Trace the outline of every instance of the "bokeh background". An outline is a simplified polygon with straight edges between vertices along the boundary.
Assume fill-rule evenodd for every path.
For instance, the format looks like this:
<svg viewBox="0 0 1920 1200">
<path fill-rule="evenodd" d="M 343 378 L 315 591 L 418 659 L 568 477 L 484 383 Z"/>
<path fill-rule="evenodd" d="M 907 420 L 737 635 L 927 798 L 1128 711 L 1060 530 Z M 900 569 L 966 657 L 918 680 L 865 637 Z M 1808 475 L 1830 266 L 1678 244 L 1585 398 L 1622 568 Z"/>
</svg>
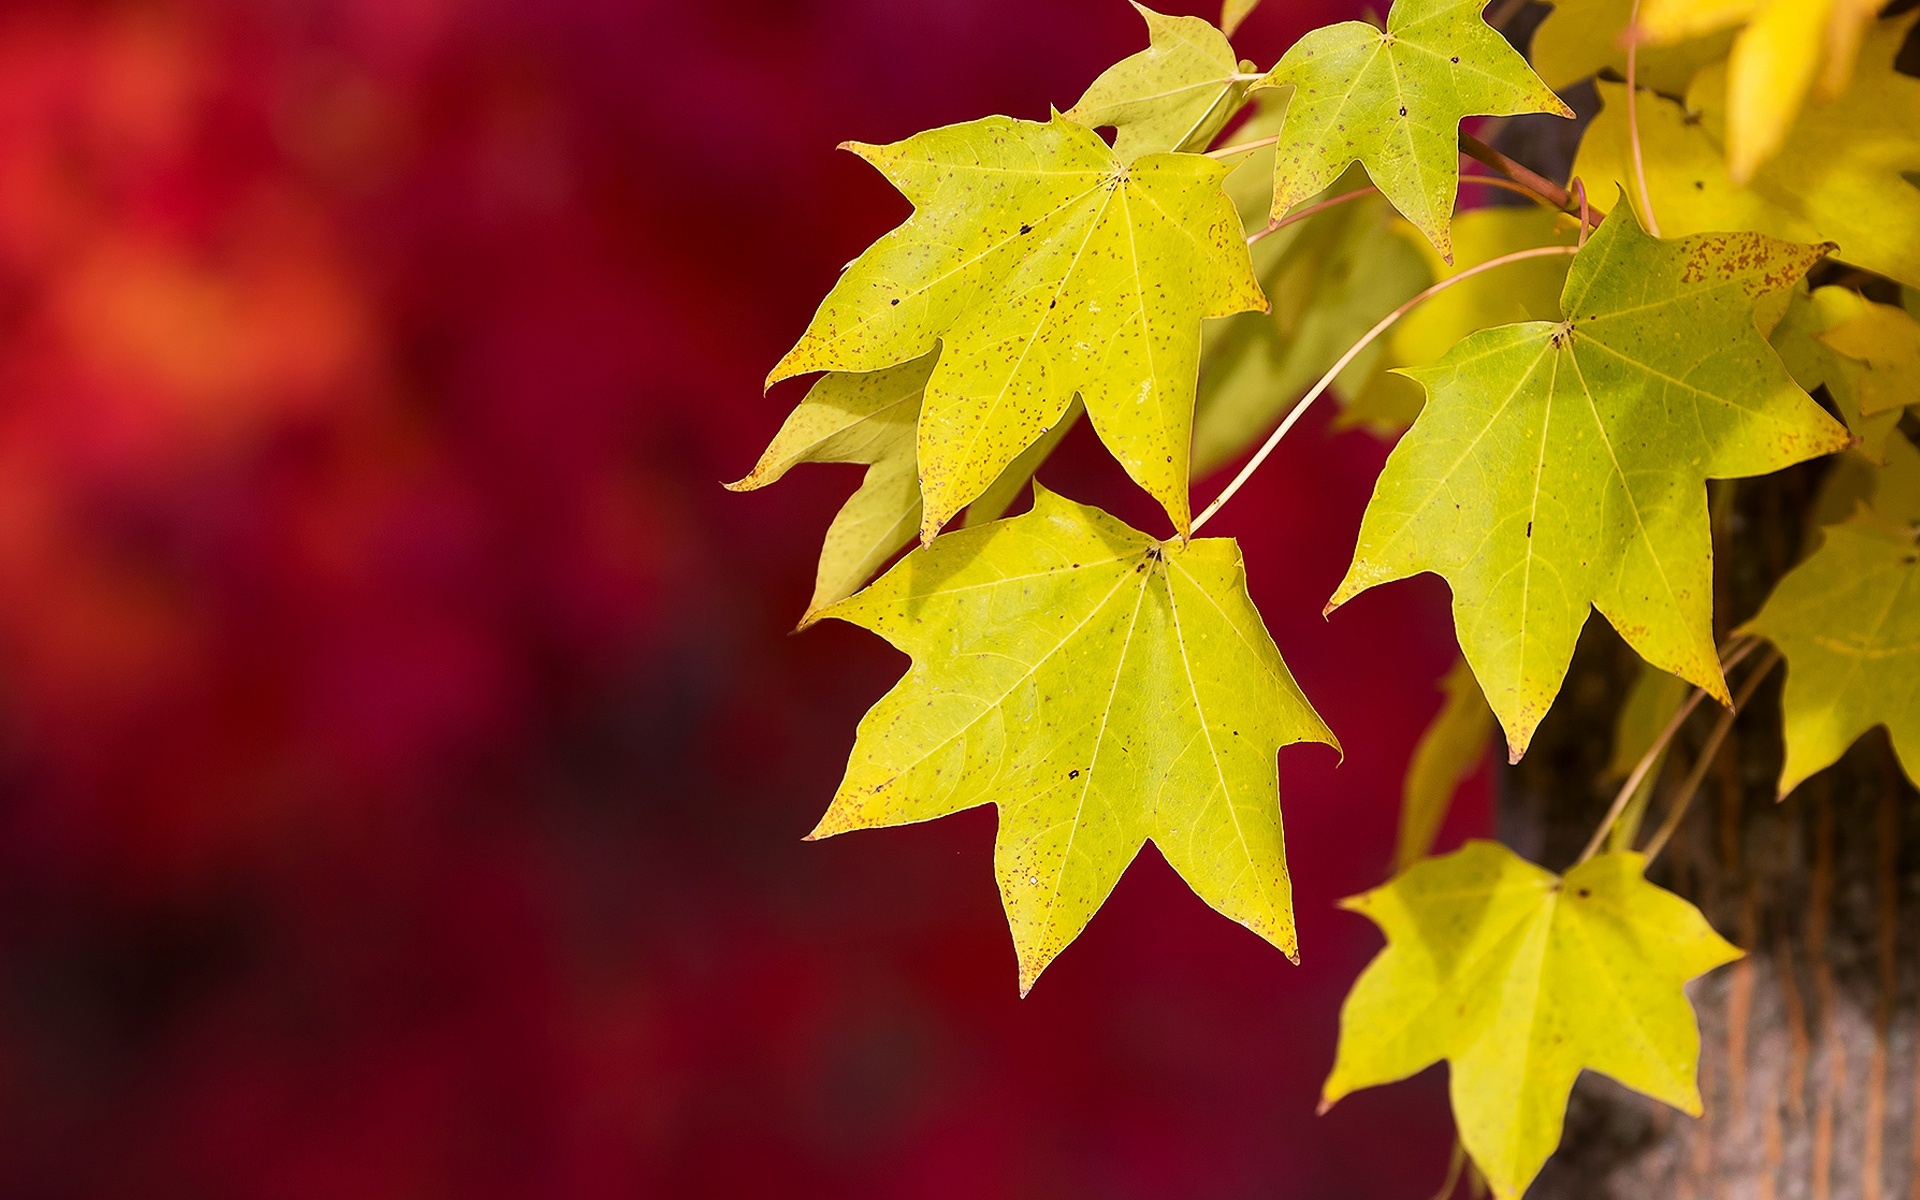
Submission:
<svg viewBox="0 0 1920 1200">
<path fill-rule="evenodd" d="M 1084 936 L 1022 1002 L 990 868 L 993 813 L 803 845 L 837 778 L 858 718 L 905 662 L 865 633 L 832 623 L 794 636 L 820 534 L 860 468 L 806 467 L 767 492 L 728 494 L 805 385 L 759 386 L 844 263 L 907 211 L 876 173 L 833 147 L 997 112 L 1040 119 L 1145 38 L 1122 0 L 11 0 L 0 9 L 0 1195 L 35 1198 L 770 1197 L 1422 1197 L 1438 1185 L 1452 1140 L 1439 1073 L 1313 1114 L 1343 992 L 1379 938 L 1331 902 L 1380 881 L 1389 858 L 1400 773 L 1451 658 L 1444 590 L 1429 579 L 1370 593 L 1323 622 L 1384 447 L 1312 419 L 1210 530 L 1246 538 L 1252 589 L 1296 673 L 1347 749 L 1287 749 L 1280 763 L 1304 959 L 1299 967 L 1201 905 L 1149 848 Z M 1042 477 L 1153 529 L 1156 517 L 1082 428 Z M 1269 0 L 1237 40 L 1264 64 L 1310 26 L 1358 13 L 1342 0 Z M 1448 837 L 1486 825 L 1486 780 L 1471 784 Z"/>
</svg>

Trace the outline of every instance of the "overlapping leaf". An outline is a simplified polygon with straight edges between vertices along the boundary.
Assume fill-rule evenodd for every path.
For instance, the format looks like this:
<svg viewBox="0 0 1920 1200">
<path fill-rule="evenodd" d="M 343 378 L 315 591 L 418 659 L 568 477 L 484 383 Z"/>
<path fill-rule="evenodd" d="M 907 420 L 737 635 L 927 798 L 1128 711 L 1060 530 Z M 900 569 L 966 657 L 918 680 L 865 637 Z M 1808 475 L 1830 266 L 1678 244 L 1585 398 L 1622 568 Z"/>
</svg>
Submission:
<svg viewBox="0 0 1920 1200">
<path fill-rule="evenodd" d="M 1235 112 L 1247 86 L 1237 57 L 1223 32 L 1200 17 L 1162 15 L 1136 2 L 1134 6 L 1148 24 L 1151 46 L 1103 71 L 1065 117 L 1091 127 L 1115 128 L 1114 151 L 1128 163 L 1145 153 L 1204 149 Z"/>
<path fill-rule="evenodd" d="M 1754 234 L 1711 235 L 1663 242 L 1644 234 L 1621 203 L 1573 261 L 1562 300 L 1564 320 L 1507 326 L 1470 335 L 1436 364 L 1408 372 L 1428 390 L 1427 407 L 1390 456 L 1364 517 L 1353 564 L 1329 604 L 1329 610 L 1366 588 L 1430 570 L 1451 584 L 1457 637 L 1518 759 L 1560 686 L 1590 607 L 1597 607 L 1644 659 L 1726 699 L 1711 625 L 1711 551 L 1704 480 L 1766 473 L 1846 445 L 1849 435 L 1795 384 L 1753 324 L 1755 298 L 1789 287 L 1823 252 Z"/>
<path fill-rule="evenodd" d="M 1779 150 L 1811 90 L 1824 102 L 1840 94 L 1847 84 L 1862 37 L 1882 6 L 1882 0 L 1642 0 L 1634 35 L 1651 44 L 1667 44 L 1718 32 L 1734 25 L 1744 26 L 1732 46 L 1727 75 L 1727 154 L 1730 176 L 1737 184 L 1749 181 L 1759 166 Z"/>
<path fill-rule="evenodd" d="M 1810 289 L 1803 283 L 1796 288 L 1783 316 L 1769 338 L 1798 383 L 1809 391 L 1824 385 L 1843 421 L 1860 441 L 1862 450 L 1875 462 L 1882 460 L 1888 435 L 1899 422 L 1900 412 L 1887 410 L 1889 395 L 1899 387 L 1898 371 L 1876 370 L 1869 363 L 1845 354 L 1830 343 L 1828 336 L 1869 312 L 1870 303 L 1853 290 L 1832 286 Z M 1920 402 L 1920 394 L 1910 398 Z"/>
<path fill-rule="evenodd" d="M 1783 798 L 1806 779 L 1834 763 L 1864 732 L 1884 725 L 1908 778 L 1920 780 L 1920 546 L 1920 455 L 1897 433 L 1888 441 L 1887 465 L 1871 472 L 1871 500 L 1842 523 L 1825 528 L 1819 548 L 1781 580 L 1762 609 L 1742 630 L 1767 638 L 1785 655 L 1787 668 L 1782 704 L 1786 752 L 1777 792 Z"/>
<path fill-rule="evenodd" d="M 1642 96 L 1638 113 L 1649 194 L 1665 235 L 1747 229 L 1797 241 L 1837 243 L 1836 258 L 1920 288 L 1920 190 L 1908 178 L 1920 170 L 1920 81 L 1892 69 L 1902 41 L 1920 12 L 1880 22 L 1867 34 L 1852 81 L 1832 103 L 1809 108 L 1794 125 L 1780 153 L 1758 168 L 1748 185 L 1735 185 L 1726 168 L 1726 67 L 1705 68 L 1695 79 L 1684 105 L 1653 95 Z M 1603 82 L 1598 86 L 1605 106 L 1582 140 L 1573 170 L 1596 192 L 1609 181 L 1627 187 L 1631 162 L 1623 86 Z"/>
<path fill-rule="evenodd" d="M 1277 150 L 1271 212 L 1275 218 L 1332 183 L 1352 162 L 1360 162 L 1376 185 L 1446 258 L 1451 258 L 1450 224 L 1458 182 L 1459 123 L 1468 116 L 1548 112 L 1570 117 L 1573 113 L 1534 74 L 1523 58 L 1481 19 L 1481 0 L 1394 0 L 1385 31 L 1357 20 L 1324 27 L 1305 35 L 1254 88 L 1292 88 Z"/>
<path fill-rule="evenodd" d="M 804 462 L 868 464 L 861 486 L 847 500 L 828 527 L 816 573 L 815 589 L 800 626 L 810 625 L 821 609 L 855 592 L 885 562 L 914 539 L 919 527 L 921 500 L 916 469 L 915 436 L 925 382 L 934 365 L 935 354 L 899 366 L 868 373 L 830 373 L 820 379 L 793 410 L 748 477 L 727 485 L 733 491 L 751 491 L 778 481 L 794 466 Z M 1077 401 L 1057 425 L 1021 454 L 967 510 L 967 524 L 990 522 L 1001 515 L 1081 414 Z"/>
<path fill-rule="evenodd" d="M 1277 797 L 1276 752 L 1285 743 L 1335 740 L 1295 685 L 1247 594 L 1238 547 L 1229 539 L 1159 542 L 1099 512 L 1036 488 L 1034 509 L 1025 515 L 944 536 L 910 554 L 871 587 L 826 612 L 879 633 L 914 658 L 910 673 L 863 718 L 846 776 L 814 836 L 927 820 L 989 802 L 1000 810 L 994 866 L 1020 961 L 1021 991 L 1081 930 L 1149 839 L 1206 902 L 1294 956 L 1296 940 Z"/>
<path fill-rule="evenodd" d="M 1892 413 L 1920 401 L 1920 322 L 1899 307 L 1860 299 L 1857 310 L 1820 332 L 1817 339 L 1851 365 L 1860 409 L 1864 416 Z"/>
<path fill-rule="evenodd" d="M 1225 167 L 1197 154 L 1151 154 L 1125 164 L 1088 128 L 1061 118 L 1043 124 L 994 117 L 922 133 L 892 146 L 851 145 L 914 201 L 915 213 L 851 264 L 768 383 L 814 370 L 873 371 L 915 358 L 941 345 L 940 357 L 926 385 L 917 437 L 924 537 L 931 537 L 1062 416 L 1078 392 L 1100 437 L 1133 478 L 1163 505 L 1179 531 L 1189 525 L 1188 460 L 1201 319 L 1265 308 L 1232 204 L 1219 190 Z"/>
<path fill-rule="evenodd" d="M 1388 943 L 1356 983 L 1343 1006 L 1337 1061 L 1323 1089 L 1323 1108 L 1357 1089 L 1403 1079 L 1444 1058 L 1450 1065 L 1449 1089 L 1460 1138 L 1500 1200 L 1520 1197 L 1559 1141 L 1569 1093 L 1580 1070 L 1591 1069 L 1695 1116 L 1702 1111 L 1697 1084 L 1698 1026 L 1682 987 L 1688 980 L 1740 956 L 1685 900 L 1645 881 L 1641 854 L 1602 854 L 1558 878 L 1491 842 L 1473 842 L 1454 854 L 1420 863 L 1385 886 L 1344 902 L 1379 925 Z"/>
</svg>

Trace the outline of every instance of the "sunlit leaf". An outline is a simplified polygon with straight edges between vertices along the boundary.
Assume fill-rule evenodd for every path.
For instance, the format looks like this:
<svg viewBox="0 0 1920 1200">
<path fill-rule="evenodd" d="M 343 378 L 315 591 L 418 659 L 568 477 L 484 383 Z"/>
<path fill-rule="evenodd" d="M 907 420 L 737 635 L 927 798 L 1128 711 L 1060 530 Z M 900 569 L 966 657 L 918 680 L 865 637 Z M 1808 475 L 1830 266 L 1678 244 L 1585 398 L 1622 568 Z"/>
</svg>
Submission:
<svg viewBox="0 0 1920 1200">
<path fill-rule="evenodd" d="M 1276 751 L 1290 742 L 1335 740 L 1294 683 L 1246 592 L 1239 548 L 1229 539 L 1158 542 L 1102 513 L 1038 489 L 1029 514 L 949 534 L 911 553 L 872 586 L 826 612 L 879 633 L 914 659 L 908 675 L 864 717 L 845 778 L 813 836 L 927 820 L 990 802 L 1000 809 L 994 866 L 1020 963 L 1022 993 L 1091 918 L 1140 848 L 1150 840 L 1205 901 L 1293 956 L 1297 946 L 1277 796 Z"/>
<path fill-rule="evenodd" d="M 928 538 L 987 488 L 1024 449 L 1058 424 L 1078 392 L 1098 434 L 1133 478 L 1163 505 L 1178 531 L 1189 526 L 1188 462 L 1201 319 L 1264 308 L 1235 209 L 1219 188 L 1227 167 L 1197 154 L 1151 154 L 1124 164 L 1092 130 L 1061 118 L 1043 124 L 995 117 L 923 133 L 891 146 L 850 145 L 889 177 L 916 205 L 913 216 L 862 254 L 842 275 L 795 348 L 773 370 L 768 383 L 814 370 L 871 371 L 942 349 L 926 387 L 917 439 L 923 507 L 921 536 Z"/>
<path fill-rule="evenodd" d="M 1712 235 L 1660 242 L 1642 232 L 1622 203 L 1574 258 L 1562 300 L 1564 320 L 1506 326 L 1469 335 L 1436 364 L 1408 372 L 1428 390 L 1427 407 L 1387 460 L 1363 520 L 1353 564 L 1328 606 L 1332 609 L 1366 588 L 1430 570 L 1450 583 L 1458 639 L 1518 759 L 1558 690 L 1589 609 L 1596 606 L 1644 659 L 1726 699 L 1712 628 L 1711 552 L 1704 488 L 1706 479 L 1762 474 L 1847 445 L 1849 435 L 1798 387 L 1752 323 L 1756 298 L 1791 286 L 1823 252 L 1753 234 Z"/>
<path fill-rule="evenodd" d="M 1162 15 L 1136 2 L 1134 6 L 1149 25 L 1150 47 L 1119 62 L 1102 73 L 1064 117 L 1091 127 L 1115 128 L 1114 149 L 1121 159 L 1130 162 L 1145 153 L 1204 149 L 1232 115 L 1247 87 L 1236 55 L 1223 32 L 1200 17 Z"/>
<path fill-rule="evenodd" d="M 1361 162 L 1373 182 L 1446 258 L 1451 256 L 1450 221 L 1457 191 L 1460 121 L 1469 116 L 1546 112 L 1571 117 L 1573 113 L 1534 74 L 1523 57 L 1483 21 L 1481 0 L 1394 0 L 1384 29 L 1353 20 L 1316 29 L 1297 42 L 1254 88 L 1292 88 L 1278 149 L 1271 212 L 1276 218 L 1332 183 L 1353 161 Z"/>
<path fill-rule="evenodd" d="M 1388 884 L 1342 903 L 1378 924 L 1388 943 L 1358 979 L 1343 1006 L 1337 1061 L 1323 1089 L 1323 1108 L 1358 1089 L 1402 1079 L 1446 1059 L 1453 1113 L 1463 1143 L 1501 1200 L 1520 1197 L 1560 1140 L 1568 1096 L 1580 1070 L 1591 1069 L 1694 1116 L 1702 1112 L 1697 1082 L 1699 1027 L 1682 985 L 1740 955 L 1685 900 L 1644 880 L 1644 856 L 1633 853 L 1602 854 L 1559 878 L 1492 842 L 1474 841 L 1453 854 L 1421 862 Z"/>
</svg>

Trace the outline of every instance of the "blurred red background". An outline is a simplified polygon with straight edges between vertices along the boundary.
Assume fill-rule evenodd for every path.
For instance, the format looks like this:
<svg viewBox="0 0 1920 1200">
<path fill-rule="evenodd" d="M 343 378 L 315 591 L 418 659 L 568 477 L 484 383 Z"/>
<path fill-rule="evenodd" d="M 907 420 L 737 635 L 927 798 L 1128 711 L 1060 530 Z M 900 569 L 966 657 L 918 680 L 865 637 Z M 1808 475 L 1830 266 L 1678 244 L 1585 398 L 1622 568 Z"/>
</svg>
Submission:
<svg viewBox="0 0 1920 1200">
<path fill-rule="evenodd" d="M 1305 965 L 1206 910 L 1149 849 L 1090 928 L 1023 1003 L 991 873 L 992 812 L 808 845 L 862 713 L 904 666 L 882 642 L 834 623 L 794 637 L 821 532 L 859 468 L 808 468 L 766 493 L 727 494 L 805 385 L 758 386 L 845 262 L 906 213 L 903 201 L 836 141 L 886 139 L 995 111 L 1040 119 L 1145 37 L 1121 0 L 285 0 L 11 4 L 0 21 L 0 1193 L 23 1197 L 1239 1197 L 1424 1197 L 1442 1174 L 1451 1140 L 1438 1073 L 1313 1114 L 1343 991 L 1379 939 L 1331 901 L 1379 881 L 1388 859 L 1400 773 L 1451 657 L 1443 588 L 1425 581 L 1371 593 L 1322 622 L 1384 448 L 1364 434 L 1302 430 L 1213 528 L 1247 539 L 1252 588 L 1293 668 L 1347 748 L 1285 750 L 1281 768 Z M 1154 529 L 1153 514 L 1081 428 L 1044 478 Z M 1260 62 L 1358 4 L 1269 0 L 1238 40 Z M 1474 784 L 1453 834 L 1486 822 L 1485 781 Z"/>
</svg>

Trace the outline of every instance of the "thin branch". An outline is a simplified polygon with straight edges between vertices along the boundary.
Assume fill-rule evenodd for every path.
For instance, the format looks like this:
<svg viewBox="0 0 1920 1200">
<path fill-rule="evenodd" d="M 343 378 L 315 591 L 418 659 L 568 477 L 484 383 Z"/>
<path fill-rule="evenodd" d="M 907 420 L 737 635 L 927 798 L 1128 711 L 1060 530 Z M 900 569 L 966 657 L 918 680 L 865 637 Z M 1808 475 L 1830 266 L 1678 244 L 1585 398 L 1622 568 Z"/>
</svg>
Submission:
<svg viewBox="0 0 1920 1200">
<path fill-rule="evenodd" d="M 1754 667 L 1734 699 L 1734 706 L 1723 712 L 1706 742 L 1661 825 L 1642 851 L 1649 863 L 1658 856 L 1676 831 L 1734 721 L 1758 685 L 1782 659 L 1779 649 L 1770 648 L 1768 654 Z"/>
<path fill-rule="evenodd" d="M 1196 533 L 1236 493 L 1271 454 L 1288 431 L 1354 358 L 1403 316 L 1425 300 L 1465 280 L 1503 265 L 1530 259 L 1574 254 L 1577 248 L 1568 246 L 1549 246 L 1528 249 L 1499 256 L 1468 268 L 1433 285 L 1401 305 L 1382 319 L 1345 352 L 1293 408 L 1261 447 L 1233 479 L 1191 524 L 1190 533 Z"/>
<path fill-rule="evenodd" d="M 1456 1190 L 1465 1165 L 1466 1155 L 1463 1142 L 1456 1137 L 1447 1172 L 1440 1189 L 1435 1194 L 1432 1200 L 1451 1200 Z"/>
<path fill-rule="evenodd" d="M 1572 211 L 1575 201 L 1568 191 L 1528 168 L 1474 136 L 1462 131 L 1460 141 L 1462 152 L 1528 189 L 1544 199 L 1554 207 L 1564 211 Z"/>
<path fill-rule="evenodd" d="M 1576 866 L 1589 860 L 1596 854 L 1632 797 L 1686 720 L 1708 694 L 1697 686 L 1684 703 L 1662 729 L 1628 776 L 1576 862 Z M 1748 655 L 1760 643 L 1750 638 L 1739 638 L 1728 644 L 1721 657 L 1720 664 L 1723 672 L 1732 668 Z"/>
<path fill-rule="evenodd" d="M 1366 186 L 1288 213 L 1284 217 L 1270 220 L 1266 226 L 1247 237 L 1247 244 L 1251 246 L 1281 229 L 1339 205 L 1378 192 L 1376 187 Z"/>
<path fill-rule="evenodd" d="M 1636 74 L 1639 37 L 1630 31 L 1636 30 L 1640 0 L 1634 0 L 1629 21 L 1629 33 L 1626 46 L 1626 113 L 1629 130 L 1631 157 L 1641 210 L 1647 232 L 1657 238 L 1661 236 L 1659 226 L 1652 207 L 1645 171 L 1637 112 L 1637 93 Z"/>
<path fill-rule="evenodd" d="M 1277 144 L 1280 138 L 1277 134 L 1245 142 L 1229 145 L 1206 151 L 1205 156 L 1219 159 Z"/>
<path fill-rule="evenodd" d="M 1284 217 L 1271 220 L 1262 228 L 1247 236 L 1247 244 L 1251 246 L 1282 229 L 1344 203 L 1378 192 L 1379 188 L 1369 185 L 1287 213 Z M 1551 202 L 1525 186 L 1502 177 L 1470 174 L 1461 176 L 1460 182 L 1504 189 L 1545 204 Z"/>
</svg>

